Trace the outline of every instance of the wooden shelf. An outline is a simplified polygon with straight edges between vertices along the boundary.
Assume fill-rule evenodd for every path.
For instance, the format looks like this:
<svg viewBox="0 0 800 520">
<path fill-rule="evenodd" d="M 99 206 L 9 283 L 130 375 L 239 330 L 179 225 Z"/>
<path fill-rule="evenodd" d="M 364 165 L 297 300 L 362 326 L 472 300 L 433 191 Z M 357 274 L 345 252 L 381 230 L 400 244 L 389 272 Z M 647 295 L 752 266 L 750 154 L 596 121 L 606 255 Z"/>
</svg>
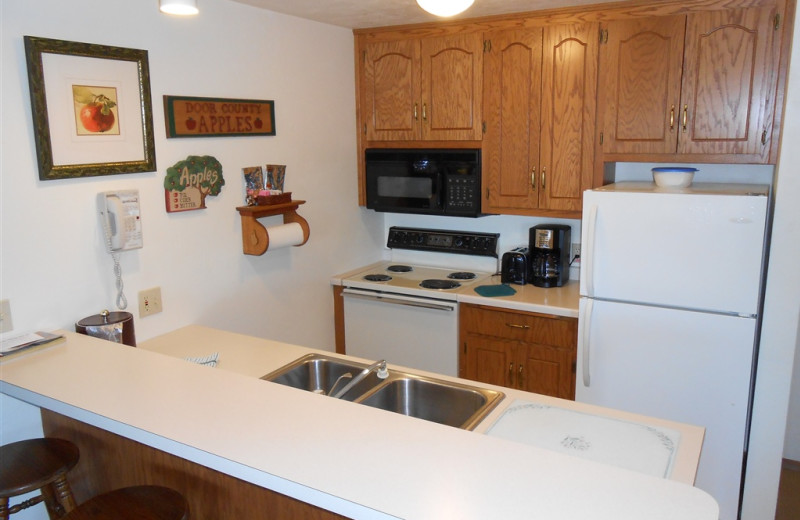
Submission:
<svg viewBox="0 0 800 520">
<path fill-rule="evenodd" d="M 240 214 L 242 222 L 242 237 L 244 254 L 259 256 L 265 253 L 269 246 L 269 235 L 266 227 L 258 221 L 258 218 L 282 215 L 284 224 L 293 223 L 298 223 L 303 231 L 303 242 L 296 246 L 301 246 L 307 242 L 310 235 L 310 229 L 307 221 L 296 213 L 299 206 L 306 202 L 302 200 L 294 200 L 286 203 L 270 205 L 242 206 L 236 208 Z"/>
</svg>

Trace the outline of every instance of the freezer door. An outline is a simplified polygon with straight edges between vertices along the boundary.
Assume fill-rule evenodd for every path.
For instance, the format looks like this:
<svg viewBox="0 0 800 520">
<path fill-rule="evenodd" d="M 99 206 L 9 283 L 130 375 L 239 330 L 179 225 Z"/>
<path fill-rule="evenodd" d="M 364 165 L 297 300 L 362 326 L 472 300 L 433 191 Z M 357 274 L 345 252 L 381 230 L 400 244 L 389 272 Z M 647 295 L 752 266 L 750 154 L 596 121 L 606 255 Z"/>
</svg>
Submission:
<svg viewBox="0 0 800 520">
<path fill-rule="evenodd" d="M 588 403 L 706 427 L 706 432 L 695 486 L 708 492 L 719 502 L 723 520 L 736 519 L 748 410 L 748 402 L 755 335 L 755 319 L 602 301 L 581 298 L 580 307 L 576 400 Z"/>
<path fill-rule="evenodd" d="M 582 235 L 581 295 L 613 300 L 750 315 L 757 314 L 767 206 L 767 196 L 690 194 L 655 192 L 619 192 L 587 191 L 584 195 Z"/>
</svg>

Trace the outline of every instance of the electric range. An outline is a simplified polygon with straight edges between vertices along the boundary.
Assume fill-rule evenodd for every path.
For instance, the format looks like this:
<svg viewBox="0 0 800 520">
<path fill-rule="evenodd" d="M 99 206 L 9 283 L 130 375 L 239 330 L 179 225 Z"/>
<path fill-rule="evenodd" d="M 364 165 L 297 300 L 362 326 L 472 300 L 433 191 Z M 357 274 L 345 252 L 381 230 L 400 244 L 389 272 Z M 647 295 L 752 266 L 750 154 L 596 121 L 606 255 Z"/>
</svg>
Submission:
<svg viewBox="0 0 800 520">
<path fill-rule="evenodd" d="M 392 259 L 367 266 L 341 279 L 344 311 L 346 353 L 373 360 L 384 359 L 392 364 L 454 376 L 458 376 L 458 293 L 485 283 L 496 271 L 498 234 L 391 227 L 386 244 L 392 249 Z M 428 265 L 437 262 L 444 265 Z M 428 264 L 416 262 L 421 259 Z"/>
</svg>

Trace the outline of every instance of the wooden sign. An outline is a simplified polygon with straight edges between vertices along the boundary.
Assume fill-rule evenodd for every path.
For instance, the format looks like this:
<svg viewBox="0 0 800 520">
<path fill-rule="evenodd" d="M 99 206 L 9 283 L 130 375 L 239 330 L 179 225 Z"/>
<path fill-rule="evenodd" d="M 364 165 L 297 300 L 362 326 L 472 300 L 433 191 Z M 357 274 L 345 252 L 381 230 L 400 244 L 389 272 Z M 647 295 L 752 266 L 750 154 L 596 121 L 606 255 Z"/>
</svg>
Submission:
<svg viewBox="0 0 800 520">
<path fill-rule="evenodd" d="M 167 174 L 164 180 L 166 211 L 170 213 L 202 209 L 206 209 L 205 200 L 208 195 L 215 196 L 219 194 L 225 182 L 222 173 L 222 167 L 218 160 L 211 156 L 189 156 L 184 160 L 167 169 Z"/>
<path fill-rule="evenodd" d="M 170 96 L 164 95 L 164 102 L 167 137 L 207 137 L 260 135 L 275 136 L 274 102 L 270 100 L 255 100 Z"/>
</svg>

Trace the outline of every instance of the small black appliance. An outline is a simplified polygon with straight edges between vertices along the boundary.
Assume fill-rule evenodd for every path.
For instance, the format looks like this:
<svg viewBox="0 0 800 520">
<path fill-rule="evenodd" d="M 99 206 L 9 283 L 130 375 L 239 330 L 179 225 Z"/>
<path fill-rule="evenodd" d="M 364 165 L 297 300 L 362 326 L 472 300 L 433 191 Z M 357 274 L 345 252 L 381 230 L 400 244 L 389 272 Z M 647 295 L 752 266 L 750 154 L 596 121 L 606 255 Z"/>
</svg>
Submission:
<svg viewBox="0 0 800 520">
<path fill-rule="evenodd" d="M 501 269 L 501 282 L 505 284 L 510 283 L 520 285 L 525 285 L 528 281 L 529 262 L 528 258 L 529 248 L 519 247 L 503 254 Z"/>
<path fill-rule="evenodd" d="M 529 241 L 530 261 L 529 282 L 538 287 L 558 287 L 564 285 L 569 279 L 569 265 L 571 245 L 571 229 L 569 225 L 549 224 L 545 224 L 531 227 L 529 231 Z"/>
</svg>

